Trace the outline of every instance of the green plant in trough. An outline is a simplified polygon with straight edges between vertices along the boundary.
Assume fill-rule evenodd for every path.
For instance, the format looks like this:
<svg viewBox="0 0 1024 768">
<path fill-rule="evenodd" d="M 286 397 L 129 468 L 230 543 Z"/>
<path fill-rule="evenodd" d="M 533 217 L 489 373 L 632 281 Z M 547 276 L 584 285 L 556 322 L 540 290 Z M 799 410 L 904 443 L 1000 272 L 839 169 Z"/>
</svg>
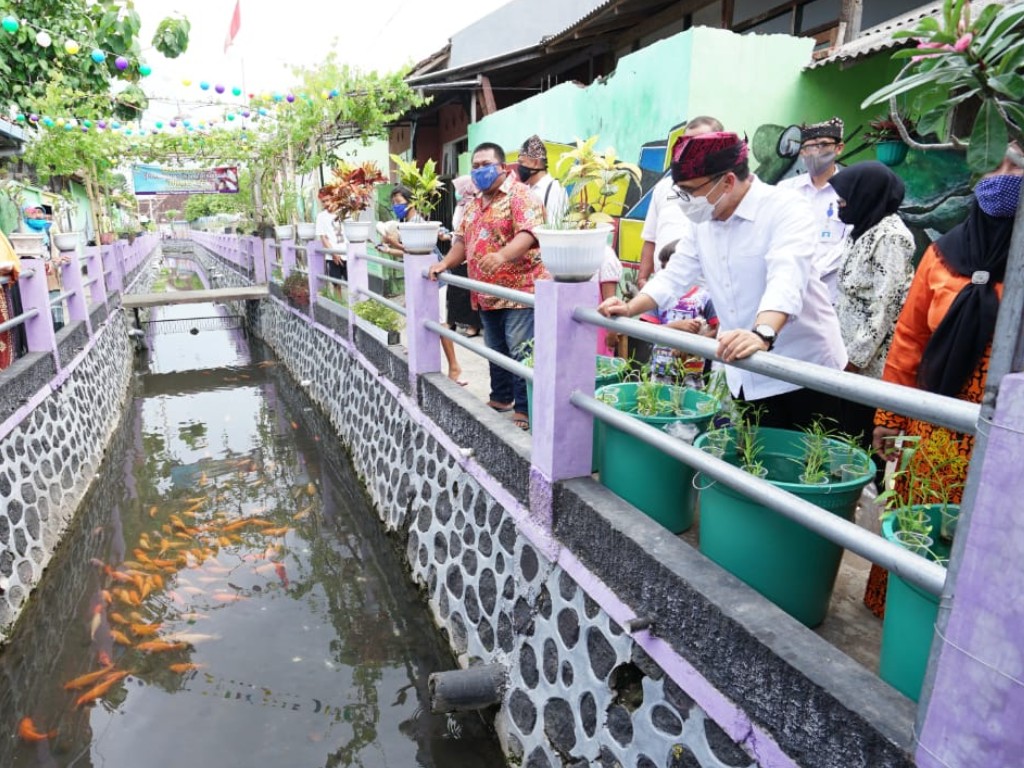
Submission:
<svg viewBox="0 0 1024 768">
<path fill-rule="evenodd" d="M 764 447 L 759 436 L 760 421 L 764 410 L 762 406 L 738 402 L 733 405 L 737 416 L 733 423 L 736 448 L 741 460 L 743 469 L 751 474 L 762 477 L 766 475 L 766 469 L 761 460 L 761 455 Z"/>
<path fill-rule="evenodd" d="M 372 299 L 355 303 L 352 307 L 353 312 L 362 319 L 388 332 L 397 332 L 402 326 L 402 320 L 400 315 L 390 308 Z"/>
</svg>

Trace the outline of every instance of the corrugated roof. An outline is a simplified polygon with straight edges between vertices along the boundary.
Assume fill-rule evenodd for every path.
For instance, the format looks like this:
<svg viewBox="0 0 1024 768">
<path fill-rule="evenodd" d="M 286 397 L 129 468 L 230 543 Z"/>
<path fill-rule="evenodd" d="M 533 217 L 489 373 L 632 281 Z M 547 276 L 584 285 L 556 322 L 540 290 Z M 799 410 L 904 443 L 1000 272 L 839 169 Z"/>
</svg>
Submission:
<svg viewBox="0 0 1024 768">
<path fill-rule="evenodd" d="M 606 0 L 568 26 L 564 29 L 554 34 L 544 36 L 541 40 L 542 44 L 554 39 L 558 38 L 570 32 L 574 29 L 601 14 L 609 7 L 621 1 L 622 0 Z"/>
</svg>

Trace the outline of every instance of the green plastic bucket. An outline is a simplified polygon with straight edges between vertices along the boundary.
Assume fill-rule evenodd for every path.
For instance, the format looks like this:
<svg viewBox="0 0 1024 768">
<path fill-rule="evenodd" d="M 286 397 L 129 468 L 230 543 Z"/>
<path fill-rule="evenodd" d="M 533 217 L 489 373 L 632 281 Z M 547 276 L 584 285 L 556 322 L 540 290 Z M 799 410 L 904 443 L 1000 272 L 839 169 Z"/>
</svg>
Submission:
<svg viewBox="0 0 1024 768">
<path fill-rule="evenodd" d="M 818 626 L 825 618 L 843 552 L 842 548 L 722 484 L 704 477 L 697 480 L 700 487 L 700 551 L 755 589 L 788 613 L 809 627 Z M 761 427 L 757 434 L 763 446 L 761 458 L 769 473 L 766 479 L 773 484 L 847 520 L 852 520 L 863 487 L 873 478 L 874 468 L 868 455 L 837 440 L 829 440 L 830 446 L 847 454 L 846 462 L 862 469 L 864 474 L 845 480 L 830 473 L 826 485 L 807 485 L 800 482 L 805 436 L 802 432 Z M 723 460 L 739 467 L 741 463 L 730 437 Z M 710 443 L 706 433 L 695 444 L 702 449 Z"/>
<path fill-rule="evenodd" d="M 693 472 L 692 468 L 613 426 L 598 421 L 598 470 L 602 484 L 658 522 L 673 533 L 681 533 L 693 525 L 696 493 L 693 487 Z M 678 393 L 684 414 L 679 416 L 642 416 L 635 414 L 638 383 L 620 383 L 603 387 L 596 393 L 599 397 L 614 394 L 617 398 L 616 407 L 644 423 L 663 430 L 672 423 L 692 424 L 702 431 L 719 410 L 719 402 L 714 398 L 698 390 L 662 384 L 658 398 L 671 403 L 674 393 Z"/>
<path fill-rule="evenodd" d="M 918 700 L 931 648 L 938 611 L 939 597 L 926 592 L 890 572 L 887 587 L 885 615 L 882 634 L 879 673 L 880 677 L 912 700 Z M 888 541 L 901 544 L 895 535 L 898 529 L 896 518 L 890 517 L 883 521 L 882 534 Z M 941 518 L 941 505 L 926 505 L 925 509 L 932 523 L 932 531 L 938 531 Z M 941 558 L 948 558 L 950 546 L 935 536 L 932 551 Z M 950 505 L 951 510 L 960 508 Z"/>
<path fill-rule="evenodd" d="M 596 366 L 595 390 L 619 382 L 628 366 L 628 361 L 623 358 L 596 355 Z M 593 463 L 591 472 L 597 471 L 598 437 L 597 423 L 595 421 L 592 448 Z M 532 405 L 533 389 L 532 382 L 528 381 L 527 386 L 528 412 L 532 429 Z"/>
</svg>

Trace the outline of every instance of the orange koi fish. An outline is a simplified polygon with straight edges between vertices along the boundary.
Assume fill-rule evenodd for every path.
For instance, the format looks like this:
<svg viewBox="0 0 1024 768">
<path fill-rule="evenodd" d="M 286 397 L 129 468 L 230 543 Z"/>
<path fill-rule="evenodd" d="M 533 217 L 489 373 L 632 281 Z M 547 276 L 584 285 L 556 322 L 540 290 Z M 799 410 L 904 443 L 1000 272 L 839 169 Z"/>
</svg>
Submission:
<svg viewBox="0 0 1024 768">
<path fill-rule="evenodd" d="M 171 664 L 168 668 L 173 672 L 179 674 L 183 674 L 189 671 L 201 669 L 207 666 L 203 664 L 191 663 L 177 663 L 175 664 Z"/>
<path fill-rule="evenodd" d="M 156 623 L 152 624 L 133 624 L 129 626 L 134 635 L 142 637 L 154 635 L 158 633 L 162 625 L 161 623 Z"/>
<path fill-rule="evenodd" d="M 155 506 L 151 506 L 148 512 L 149 516 L 152 518 L 156 516 L 158 510 L 157 506 L 153 505 Z"/>
<path fill-rule="evenodd" d="M 100 683 L 90 690 L 83 694 L 76 700 L 75 707 L 78 708 L 85 704 L 90 703 L 101 697 L 112 687 L 118 682 L 128 676 L 131 672 L 126 670 L 112 673 L 107 679 Z"/>
<path fill-rule="evenodd" d="M 181 642 L 169 642 L 158 640 L 154 640 L 141 643 L 136 646 L 137 650 L 149 653 L 167 652 L 186 649 L 188 647 L 187 643 Z"/>
<path fill-rule="evenodd" d="M 18 728 L 18 734 L 21 739 L 27 743 L 36 743 L 50 739 L 57 737 L 57 731 L 42 732 L 38 731 L 30 717 L 24 717 L 21 721 Z"/>
<path fill-rule="evenodd" d="M 298 425 L 295 421 L 291 421 L 290 423 L 293 430 L 297 430 L 298 429 Z"/>
<path fill-rule="evenodd" d="M 286 590 L 289 586 L 289 581 L 286 570 L 285 565 L 281 563 L 274 563 L 274 567 L 276 574 L 281 582 L 282 585 Z"/>
<path fill-rule="evenodd" d="M 113 597 L 110 591 L 106 590 L 101 590 L 100 594 L 105 603 L 108 605 L 112 604 L 113 600 Z"/>
<path fill-rule="evenodd" d="M 124 646 L 130 647 L 133 643 L 126 635 L 119 631 L 111 629 L 110 632 L 111 638 L 117 643 Z"/>
<path fill-rule="evenodd" d="M 115 612 L 111 612 L 109 615 L 109 619 L 113 622 L 122 625 L 128 625 L 129 621 L 123 616 L 119 613 Z"/>
<path fill-rule="evenodd" d="M 316 486 L 311 482 L 306 486 L 306 491 L 307 495 L 311 497 L 315 496 L 316 492 Z"/>
<path fill-rule="evenodd" d="M 77 690 L 88 686 L 109 674 L 114 664 L 108 664 L 99 670 L 79 676 L 64 684 L 64 690 Z"/>
<path fill-rule="evenodd" d="M 159 574 L 152 574 L 150 577 L 150 582 L 153 588 L 162 590 L 164 587 L 164 581 L 163 577 Z"/>
<path fill-rule="evenodd" d="M 109 668 L 113 666 L 113 662 L 109 654 L 104 650 L 100 650 L 97 654 L 97 659 L 101 666 Z"/>
<path fill-rule="evenodd" d="M 288 526 L 282 526 L 275 528 L 267 528 L 263 529 L 262 534 L 269 536 L 282 536 L 288 533 L 292 529 Z"/>
</svg>

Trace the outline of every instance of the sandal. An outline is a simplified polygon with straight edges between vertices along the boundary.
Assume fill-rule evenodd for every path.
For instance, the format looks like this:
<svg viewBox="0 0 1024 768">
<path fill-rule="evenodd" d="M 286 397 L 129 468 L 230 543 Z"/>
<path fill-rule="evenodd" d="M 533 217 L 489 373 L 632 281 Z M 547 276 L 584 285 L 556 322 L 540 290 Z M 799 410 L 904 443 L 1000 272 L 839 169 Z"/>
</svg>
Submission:
<svg viewBox="0 0 1024 768">
<path fill-rule="evenodd" d="M 506 413 L 512 411 L 514 407 L 514 403 L 502 403 L 491 400 L 487 402 L 487 406 L 499 413 Z"/>
<path fill-rule="evenodd" d="M 524 431 L 529 431 L 529 417 L 525 414 L 519 413 L 515 413 L 512 418 L 512 424 Z"/>
<path fill-rule="evenodd" d="M 480 336 L 480 329 L 473 329 L 473 332 L 466 331 L 461 334 L 468 338 L 475 338 Z"/>
</svg>

